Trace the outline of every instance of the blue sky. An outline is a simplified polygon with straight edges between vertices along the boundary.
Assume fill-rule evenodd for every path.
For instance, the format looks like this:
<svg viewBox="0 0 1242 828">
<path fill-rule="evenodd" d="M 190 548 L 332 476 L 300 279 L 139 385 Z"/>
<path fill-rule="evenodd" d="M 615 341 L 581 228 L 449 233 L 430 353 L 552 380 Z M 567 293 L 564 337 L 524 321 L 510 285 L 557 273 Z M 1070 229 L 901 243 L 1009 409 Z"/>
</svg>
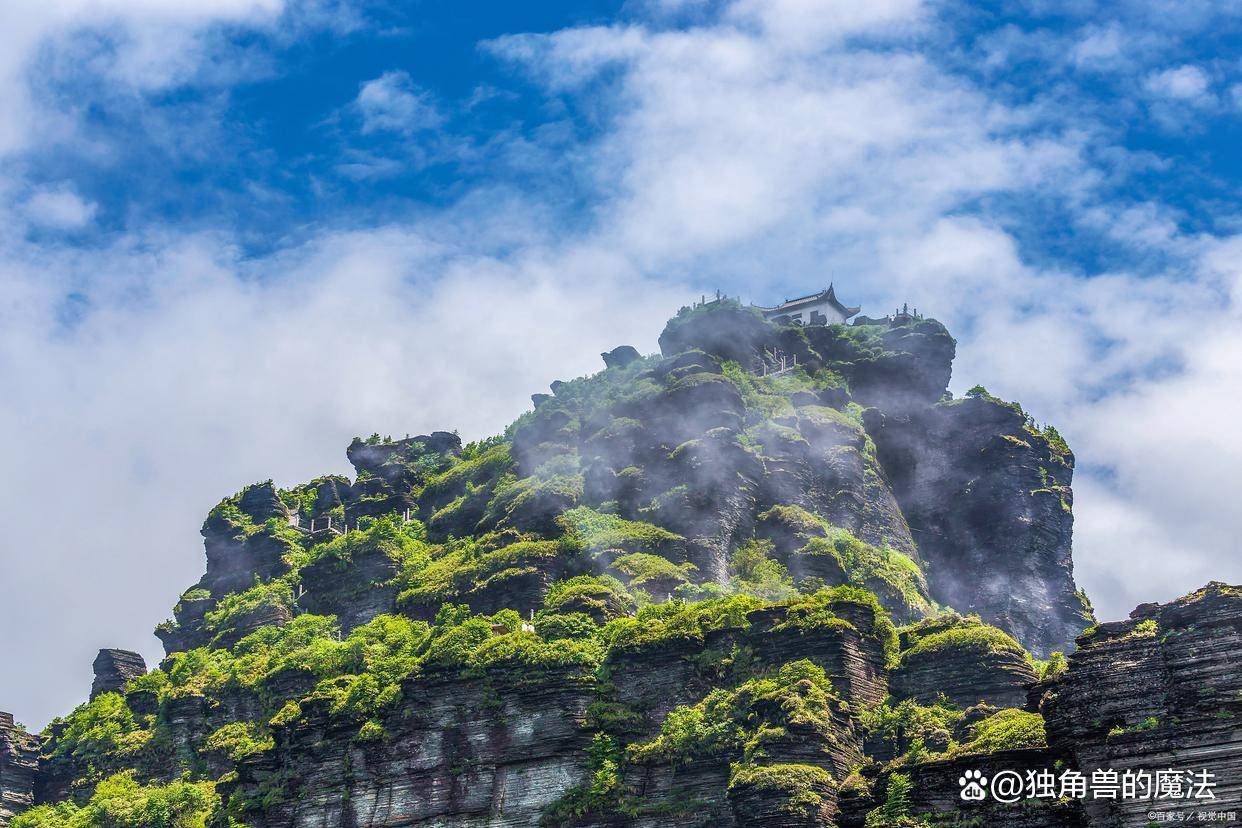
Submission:
<svg viewBox="0 0 1242 828">
<path fill-rule="evenodd" d="M 1120 617 L 1140 601 L 1169 599 L 1212 578 L 1242 581 L 1234 492 L 1242 488 L 1242 439 L 1234 421 L 1242 371 L 1240 163 L 1242 3 L 1046 0 L 1019 3 L 799 0 L 373 4 L 348 0 L 41 0 L 0 8 L 0 375 L 10 472 L 0 484 L 8 528 L 0 542 L 0 662 L 28 665 L 0 676 L 0 706 L 37 725 L 85 695 L 94 650 L 107 645 L 161 654 L 150 632 L 204 566 L 197 525 L 217 498 L 269 476 L 284 484 L 347 468 L 342 450 L 352 435 L 458 428 L 468 439 L 499 431 L 551 380 L 597 370 L 599 352 L 626 342 L 650 352 L 665 319 L 690 298 L 718 288 L 760 303 L 835 283 L 843 299 L 877 314 L 906 300 L 947 323 L 959 340 L 954 389 L 982 383 L 1066 433 L 1078 456 L 1075 558 L 1102 617 Z"/>
</svg>

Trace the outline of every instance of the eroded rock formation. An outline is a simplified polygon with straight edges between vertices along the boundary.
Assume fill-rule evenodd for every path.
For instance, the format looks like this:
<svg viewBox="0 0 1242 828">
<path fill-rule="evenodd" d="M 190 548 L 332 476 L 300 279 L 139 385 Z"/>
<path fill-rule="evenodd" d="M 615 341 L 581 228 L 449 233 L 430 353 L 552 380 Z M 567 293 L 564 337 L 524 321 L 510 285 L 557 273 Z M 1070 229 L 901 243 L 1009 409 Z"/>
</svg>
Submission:
<svg viewBox="0 0 1242 828">
<path fill-rule="evenodd" d="M 1239 798 L 1242 590 L 1217 584 L 1170 605 L 1141 607 L 1130 621 L 1091 628 L 1068 663 L 1032 659 L 1070 648 L 1091 615 L 1072 578 L 1072 454 L 1057 433 L 978 387 L 960 400 L 947 394 L 955 343 L 939 322 L 906 316 L 857 326 L 779 327 L 733 302 L 683 310 L 663 332 L 657 357 L 624 346 L 605 353 L 602 373 L 553 384 L 503 436 L 465 445 L 452 433 L 356 440 L 346 449 L 356 477 L 325 476 L 285 490 L 261 481 L 219 502 L 202 525 L 207 567 L 158 631 L 168 657 L 150 673 L 132 653 L 101 651 L 90 701 L 33 738 L 0 715 L 0 825 L 34 803 L 27 826 L 62 828 L 68 815 L 124 812 L 135 826 L 167 818 L 219 828 L 360 828 L 374 826 L 811 826 L 1012 825 L 1028 828 L 1144 825 L 1139 809 L 1070 799 L 1009 805 L 961 800 L 963 774 L 1202 763 L 1224 780 L 1217 795 Z"/>
</svg>

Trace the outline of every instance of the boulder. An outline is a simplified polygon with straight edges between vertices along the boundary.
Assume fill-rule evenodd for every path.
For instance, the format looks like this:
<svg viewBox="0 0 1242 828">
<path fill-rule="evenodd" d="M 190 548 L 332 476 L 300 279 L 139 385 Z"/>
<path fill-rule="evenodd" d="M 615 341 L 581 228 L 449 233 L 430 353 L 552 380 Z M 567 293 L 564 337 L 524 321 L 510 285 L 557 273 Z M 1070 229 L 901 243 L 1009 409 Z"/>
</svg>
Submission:
<svg viewBox="0 0 1242 828">
<path fill-rule="evenodd" d="M 634 347 L 627 345 L 622 345 L 608 352 L 600 353 L 606 368 L 624 367 L 640 359 L 641 355 Z"/>
</svg>

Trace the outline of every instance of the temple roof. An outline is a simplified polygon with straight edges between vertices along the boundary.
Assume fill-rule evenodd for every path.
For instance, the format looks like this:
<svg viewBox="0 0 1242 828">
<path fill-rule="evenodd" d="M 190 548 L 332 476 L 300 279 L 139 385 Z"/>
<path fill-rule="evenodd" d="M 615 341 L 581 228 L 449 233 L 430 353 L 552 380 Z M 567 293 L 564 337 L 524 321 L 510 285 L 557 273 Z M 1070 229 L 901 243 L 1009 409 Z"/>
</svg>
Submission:
<svg viewBox="0 0 1242 828">
<path fill-rule="evenodd" d="M 803 308 L 827 302 L 845 316 L 846 320 L 860 312 L 860 307 L 847 307 L 838 300 L 835 294 L 834 286 L 831 284 L 826 290 L 816 293 L 792 299 L 787 299 L 782 303 L 773 307 L 755 306 L 765 313 L 776 314 L 797 311 Z"/>
</svg>

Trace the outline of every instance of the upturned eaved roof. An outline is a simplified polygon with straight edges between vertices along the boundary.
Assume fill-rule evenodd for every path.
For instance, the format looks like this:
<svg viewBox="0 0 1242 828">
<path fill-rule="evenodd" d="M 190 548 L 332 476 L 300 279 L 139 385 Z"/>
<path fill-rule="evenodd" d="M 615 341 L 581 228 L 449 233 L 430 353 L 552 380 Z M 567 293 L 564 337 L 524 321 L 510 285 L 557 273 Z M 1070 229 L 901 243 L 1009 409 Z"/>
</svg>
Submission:
<svg viewBox="0 0 1242 828">
<path fill-rule="evenodd" d="M 792 312 L 811 306 L 826 302 L 831 305 L 848 319 L 860 312 L 860 307 L 846 307 L 835 296 L 834 286 L 831 284 L 826 290 L 805 296 L 786 300 L 781 304 L 773 307 L 755 306 L 766 314 L 778 314 Z"/>
</svg>

